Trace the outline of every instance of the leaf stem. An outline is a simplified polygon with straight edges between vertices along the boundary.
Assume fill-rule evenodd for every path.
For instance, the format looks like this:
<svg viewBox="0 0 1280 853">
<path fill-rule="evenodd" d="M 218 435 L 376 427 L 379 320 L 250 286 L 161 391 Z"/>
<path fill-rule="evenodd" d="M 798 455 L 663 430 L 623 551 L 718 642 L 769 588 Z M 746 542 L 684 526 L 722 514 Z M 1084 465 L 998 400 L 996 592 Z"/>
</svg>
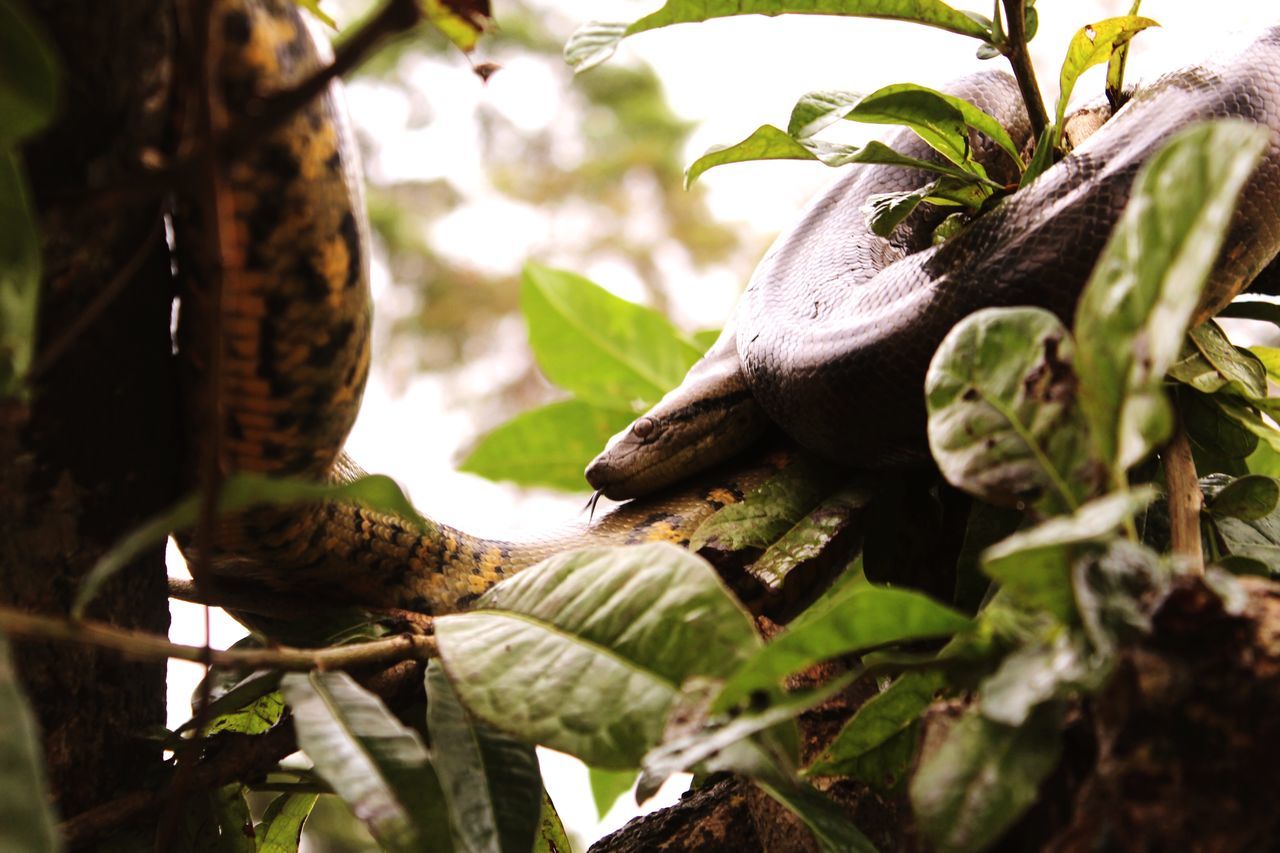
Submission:
<svg viewBox="0 0 1280 853">
<path fill-rule="evenodd" d="M 0 632 L 12 637 L 74 643 L 116 650 L 128 656 L 140 658 L 169 658 L 243 669 L 271 668 L 288 671 L 345 670 L 375 665 L 385 665 L 404 660 L 426 660 L 437 656 L 435 638 L 420 635 L 404 634 L 385 639 L 325 649 L 306 649 L 281 646 L 268 649 L 222 650 L 172 643 L 159 635 L 126 629 L 96 621 L 77 621 L 25 612 L 14 608 L 0 607 Z"/>
<path fill-rule="evenodd" d="M 1042 99 L 1028 51 L 1025 30 L 1025 0 L 1004 0 L 1007 40 L 1004 46 L 1004 51 L 1011 65 L 1029 115 L 1033 137 L 1038 141 L 1048 124 L 1048 115 Z"/>
<path fill-rule="evenodd" d="M 1193 574 L 1204 574 L 1204 565 L 1200 526 L 1200 513 L 1203 503 L 1203 496 L 1200 487 L 1190 445 L 1185 429 L 1178 423 L 1171 439 L 1164 449 L 1162 456 L 1168 493 L 1172 553 L 1188 560 Z"/>
</svg>

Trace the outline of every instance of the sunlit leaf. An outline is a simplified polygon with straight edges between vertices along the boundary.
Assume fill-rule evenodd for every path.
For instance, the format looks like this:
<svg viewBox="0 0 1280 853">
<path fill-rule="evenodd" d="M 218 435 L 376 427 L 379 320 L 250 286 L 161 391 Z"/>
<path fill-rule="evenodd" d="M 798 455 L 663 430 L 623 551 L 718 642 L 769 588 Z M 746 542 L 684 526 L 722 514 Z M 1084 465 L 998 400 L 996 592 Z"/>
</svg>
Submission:
<svg viewBox="0 0 1280 853">
<path fill-rule="evenodd" d="M 598 818 L 602 820 L 620 798 L 634 787 L 637 777 L 637 772 L 633 770 L 608 770 L 592 767 L 589 771 L 589 781 Z"/>
<path fill-rule="evenodd" d="M 630 24 L 612 23 L 589 23 L 572 35 L 564 50 L 565 60 L 578 71 L 584 71 L 608 59 L 624 37 L 673 24 L 699 22 L 721 17 L 750 14 L 773 16 L 783 14 L 819 14 L 884 18 L 916 22 L 984 40 L 990 39 L 990 30 L 970 15 L 956 10 L 938 0 L 669 0 L 661 9 Z"/>
<path fill-rule="evenodd" d="M 761 645 L 751 621 L 705 561 L 675 546 L 656 543 L 622 548 L 597 548 L 557 555 L 491 589 L 469 613 L 438 617 L 435 625 L 443 666 L 467 708 L 477 717 L 531 742 L 572 753 L 592 765 L 608 769 L 632 768 L 659 739 L 666 714 L 684 681 L 696 675 L 725 677 Z"/>
<path fill-rule="evenodd" d="M 603 408 L 580 400 L 570 400 L 550 404 L 520 414 L 481 437 L 469 454 L 458 466 L 459 470 L 480 475 L 492 480 L 571 491 L 582 491 L 588 488 L 583 472 L 587 464 L 612 435 L 626 427 L 635 417 L 630 411 Z"/>
<path fill-rule="evenodd" d="M 11 657 L 8 641 L 0 634 L 0 849 L 38 853 L 62 849 L 55 830 L 47 790 L 41 738 L 32 713 L 20 686 Z"/>
<path fill-rule="evenodd" d="M 572 845 L 564 827 L 551 799 L 544 790 L 538 831 L 532 853 L 572 853 Z"/>
<path fill-rule="evenodd" d="M 532 848 L 542 809 L 542 781 L 534 748 L 470 718 L 437 661 L 430 662 L 427 674 L 427 719 L 431 742 L 431 758 L 445 796 L 458 849 L 475 853 L 506 851 L 524 853 Z"/>
<path fill-rule="evenodd" d="M 423 849 L 428 838 L 437 850 L 448 848 L 442 795 L 425 748 L 417 734 L 399 722 L 377 697 L 363 689 L 345 672 L 288 673 L 282 680 L 282 691 L 292 711 L 300 748 L 312 759 L 317 773 L 327 782 L 386 849 L 412 851 Z"/>
<path fill-rule="evenodd" d="M 262 819 L 255 827 L 255 835 L 257 842 L 257 853 L 297 853 L 303 827 L 318 798 L 317 794 L 298 793 L 279 795 L 267 806 Z"/>
<path fill-rule="evenodd" d="M 1149 27 L 1159 26 L 1153 19 L 1137 16 L 1123 16 L 1103 20 L 1083 27 L 1072 37 L 1061 69 L 1059 82 L 1060 90 L 1054 126 L 1056 130 L 1055 146 L 1061 135 L 1066 109 L 1078 77 L 1088 68 L 1108 61 L 1115 49 L 1122 47 L 1139 32 Z"/>
<path fill-rule="evenodd" d="M 1078 303 L 1075 322 L 1077 346 L 1076 369 L 1081 381 L 1081 399 L 1099 454 L 1111 468 L 1114 482 L 1120 482 L 1127 468 L 1143 458 L 1170 433 L 1171 415 L 1161 384 L 1165 373 L 1178 357 L 1186 329 L 1195 310 L 1234 211 L 1239 192 L 1269 140 L 1269 131 L 1241 120 L 1196 125 L 1179 133 L 1147 162 L 1136 179 L 1133 193 Z"/>
<path fill-rule="evenodd" d="M 926 378 L 926 400 L 929 413 L 928 432 L 931 451 L 948 481 L 990 503 L 1008 506 L 1035 505 L 1050 512 L 1072 511 L 1096 486 L 1098 465 L 1091 455 L 1088 436 L 1076 397 L 1076 381 L 1071 369 L 1074 350 L 1070 336 L 1055 315 L 1036 308 L 993 308 L 975 312 L 955 326 L 936 351 Z"/>
<path fill-rule="evenodd" d="M 972 709 L 948 733 L 945 741 L 916 771 L 909 789 L 919 827 L 934 849 L 948 853 L 984 849 L 996 841 L 1036 800 L 1040 781 L 1056 766 L 1063 747 L 1059 730 L 1063 711 L 1057 704 L 1041 705 L 1024 726 L 1012 727 L 991 721 Z"/>
<path fill-rule="evenodd" d="M 608 409 L 644 411 L 681 382 L 690 367 L 702 354 L 700 349 L 677 331 L 663 315 L 651 309 L 623 300 L 575 274 L 530 264 L 525 267 L 521 289 L 521 307 L 528 327 L 530 344 L 540 368 L 548 379 L 583 400 Z"/>
</svg>

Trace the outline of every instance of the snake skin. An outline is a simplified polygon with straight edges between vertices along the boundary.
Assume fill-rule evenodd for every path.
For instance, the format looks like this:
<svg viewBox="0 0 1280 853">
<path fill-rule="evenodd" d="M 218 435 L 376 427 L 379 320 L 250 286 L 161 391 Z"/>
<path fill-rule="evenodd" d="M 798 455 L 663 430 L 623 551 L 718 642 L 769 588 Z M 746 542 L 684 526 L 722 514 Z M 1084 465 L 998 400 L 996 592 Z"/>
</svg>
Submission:
<svg viewBox="0 0 1280 853">
<path fill-rule="evenodd" d="M 1280 132 L 1280 27 L 1272 27 L 1234 51 L 1163 77 L 1143 89 L 1102 128 L 1041 177 L 938 247 L 927 246 L 926 228 L 910 228 L 886 242 L 868 231 L 861 208 L 872 193 L 914 189 L 930 178 L 916 171 L 857 167 L 817 200 L 794 228 L 778 240 L 757 269 L 738 310 L 737 351 L 750 388 L 769 417 L 799 443 L 831 459 L 859 466 L 886 467 L 927 461 L 923 380 L 931 357 L 944 336 L 961 319 L 983 306 L 1043 306 L 1070 324 L 1077 299 L 1127 201 L 1137 170 L 1172 134 L 1194 122 L 1221 117 L 1243 118 Z M 1212 315 L 1251 282 L 1280 252 L 1280 133 L 1273 133 L 1271 144 L 1240 197 L 1236 214 L 1196 320 Z M 1026 136 L 1025 119 L 1010 102 L 1017 90 L 1011 78 L 993 73 L 963 82 L 971 98 L 1008 125 L 1015 136 Z M 903 132 L 889 144 L 917 157 L 924 153 L 923 143 Z"/>
</svg>

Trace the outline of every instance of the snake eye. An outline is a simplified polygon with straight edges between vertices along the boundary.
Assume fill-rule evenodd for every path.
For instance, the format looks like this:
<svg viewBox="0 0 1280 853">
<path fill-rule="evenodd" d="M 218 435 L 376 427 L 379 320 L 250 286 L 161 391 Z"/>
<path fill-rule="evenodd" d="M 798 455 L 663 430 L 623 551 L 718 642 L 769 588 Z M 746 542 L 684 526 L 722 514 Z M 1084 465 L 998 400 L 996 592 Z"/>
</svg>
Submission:
<svg viewBox="0 0 1280 853">
<path fill-rule="evenodd" d="M 642 417 L 633 424 L 632 429 L 632 434 L 643 442 L 647 442 L 657 437 L 660 431 L 659 423 L 651 417 Z"/>
</svg>

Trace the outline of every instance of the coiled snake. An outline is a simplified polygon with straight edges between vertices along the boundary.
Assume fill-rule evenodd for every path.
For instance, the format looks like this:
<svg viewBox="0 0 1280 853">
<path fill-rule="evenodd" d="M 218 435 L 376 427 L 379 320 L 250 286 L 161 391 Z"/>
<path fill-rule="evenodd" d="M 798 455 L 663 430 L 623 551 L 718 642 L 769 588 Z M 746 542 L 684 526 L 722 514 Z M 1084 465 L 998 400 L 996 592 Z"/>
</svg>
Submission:
<svg viewBox="0 0 1280 853">
<path fill-rule="evenodd" d="M 206 563 L 214 576 L 288 590 L 307 589 L 337 601 L 438 613 L 457 610 L 506 575 L 573 544 L 666 540 L 683 542 L 713 510 L 735 501 L 781 463 L 772 456 L 699 481 L 671 484 L 736 452 L 772 421 L 798 441 L 833 459 L 867 466 L 913 462 L 923 453 L 921 390 L 925 368 L 936 345 L 958 318 L 987 305 L 1037 304 L 1067 316 L 1124 201 L 1137 166 L 1173 129 L 1198 119 L 1232 114 L 1280 129 L 1280 28 L 1273 28 L 1231 60 L 1178 72 L 1144 90 L 1102 130 L 1028 189 L 1010 198 L 939 248 L 929 248 L 930 214 L 916 213 L 890 241 L 869 234 L 860 209 L 868 194 L 918 186 L 923 177 L 912 170 L 859 167 L 840 180 L 770 252 L 755 275 L 734 323 L 678 390 L 613 443 L 592 468 L 592 483 L 612 496 L 649 495 L 564 538 L 518 544 L 479 539 L 430 521 L 426 530 L 344 503 L 251 511 L 221 521 Z M 366 225 L 354 145 L 336 88 L 303 110 L 229 166 L 236 258 L 223 258 L 222 307 L 215 306 L 193 270 L 182 301 L 179 341 L 187 386 L 196 389 L 217 377 L 217 413 L 203 410 L 204 394 L 189 394 L 193 460 L 216 431 L 223 473 L 249 471 L 274 475 L 342 479 L 355 472 L 340 450 L 354 419 L 369 366 L 370 319 Z M 245 115 L 257 98 L 293 85 L 322 61 L 291 0 L 229 0 L 218 4 L 211 40 L 221 106 L 232 116 Z M 1276 138 L 1247 189 L 1203 311 L 1215 310 L 1242 288 L 1280 251 L 1280 142 Z M 981 74 L 956 88 L 1025 137 L 1025 120 L 1009 77 Z M 178 248 L 209 257 L 197 216 L 176 223 Z M 1008 173 L 991 146 L 975 139 L 979 154 L 995 174 Z M 902 134 L 890 143 L 911 156 L 933 156 L 917 141 Z M 208 340 L 211 313 L 219 312 L 222 340 Z"/>
</svg>

